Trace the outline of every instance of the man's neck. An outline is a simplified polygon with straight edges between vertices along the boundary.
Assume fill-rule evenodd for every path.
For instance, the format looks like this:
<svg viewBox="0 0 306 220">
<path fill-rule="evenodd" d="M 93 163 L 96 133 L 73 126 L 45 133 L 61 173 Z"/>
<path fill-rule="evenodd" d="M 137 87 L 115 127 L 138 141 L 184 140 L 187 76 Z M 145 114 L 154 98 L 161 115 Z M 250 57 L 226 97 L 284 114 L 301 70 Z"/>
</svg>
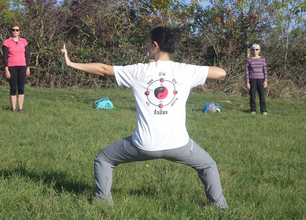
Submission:
<svg viewBox="0 0 306 220">
<path fill-rule="evenodd" d="M 154 60 L 165 61 L 169 61 L 170 59 L 170 58 L 169 54 L 164 52 L 160 52 L 160 53 L 156 55 L 156 59 Z"/>
</svg>

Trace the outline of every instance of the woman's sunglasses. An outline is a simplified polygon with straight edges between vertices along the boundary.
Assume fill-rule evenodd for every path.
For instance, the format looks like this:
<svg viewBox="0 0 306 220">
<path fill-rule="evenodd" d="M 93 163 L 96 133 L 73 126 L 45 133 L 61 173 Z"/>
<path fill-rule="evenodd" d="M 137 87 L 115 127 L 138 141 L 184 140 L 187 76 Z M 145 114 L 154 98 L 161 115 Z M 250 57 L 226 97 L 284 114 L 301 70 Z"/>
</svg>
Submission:
<svg viewBox="0 0 306 220">
<path fill-rule="evenodd" d="M 19 32 L 19 29 L 11 29 L 12 32 L 17 31 L 15 32 Z"/>
<path fill-rule="evenodd" d="M 252 51 L 259 51 L 259 49 L 252 49 Z"/>
</svg>

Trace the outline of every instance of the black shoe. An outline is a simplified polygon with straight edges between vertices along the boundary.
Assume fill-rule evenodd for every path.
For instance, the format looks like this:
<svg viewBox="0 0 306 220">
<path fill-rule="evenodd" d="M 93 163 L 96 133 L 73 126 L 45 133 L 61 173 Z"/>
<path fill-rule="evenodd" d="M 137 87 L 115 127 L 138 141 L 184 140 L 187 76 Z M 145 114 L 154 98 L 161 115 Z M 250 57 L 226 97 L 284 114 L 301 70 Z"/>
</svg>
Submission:
<svg viewBox="0 0 306 220">
<path fill-rule="evenodd" d="M 23 109 L 18 109 L 17 112 L 21 112 L 22 110 Z"/>
</svg>

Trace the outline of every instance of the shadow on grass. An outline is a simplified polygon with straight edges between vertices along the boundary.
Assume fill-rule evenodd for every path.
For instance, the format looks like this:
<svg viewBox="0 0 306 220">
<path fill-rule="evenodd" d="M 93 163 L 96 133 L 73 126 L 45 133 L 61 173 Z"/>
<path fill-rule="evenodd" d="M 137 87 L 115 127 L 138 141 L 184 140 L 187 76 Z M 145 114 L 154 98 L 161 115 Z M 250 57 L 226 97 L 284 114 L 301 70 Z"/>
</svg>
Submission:
<svg viewBox="0 0 306 220">
<path fill-rule="evenodd" d="M 70 180 L 66 173 L 62 172 L 50 172 L 44 171 L 40 173 L 37 173 L 32 171 L 28 171 L 25 167 L 26 166 L 18 166 L 17 168 L 10 170 L 0 170 L 0 176 L 5 179 L 8 179 L 16 177 L 27 178 L 31 179 L 33 181 L 38 183 L 42 183 L 48 187 L 52 187 L 53 189 L 59 193 L 64 192 L 66 192 L 78 194 L 84 194 L 84 191 L 90 191 L 94 188 L 83 182 L 75 180 Z"/>
<path fill-rule="evenodd" d="M 7 105 L 4 106 L 3 104 L 2 109 L 4 111 L 11 111 L 11 107 Z"/>
<path fill-rule="evenodd" d="M 250 114 L 251 113 L 250 110 L 245 110 L 247 109 L 243 110 L 242 111 L 242 112 Z"/>
<path fill-rule="evenodd" d="M 196 194 L 192 195 L 188 194 L 186 195 L 183 190 L 180 195 L 176 194 L 174 195 L 172 191 L 168 189 L 158 189 L 158 187 L 154 186 L 144 186 L 137 189 L 129 190 L 128 192 L 130 196 L 138 197 L 140 198 L 145 197 L 149 200 L 154 201 L 158 201 L 162 203 L 167 204 L 167 207 L 171 206 L 176 207 L 187 203 L 190 205 L 205 208 L 210 206 L 204 192 L 198 192 L 201 194 Z M 112 191 L 116 192 L 116 189 Z M 170 203 L 168 202 L 171 201 Z"/>
</svg>

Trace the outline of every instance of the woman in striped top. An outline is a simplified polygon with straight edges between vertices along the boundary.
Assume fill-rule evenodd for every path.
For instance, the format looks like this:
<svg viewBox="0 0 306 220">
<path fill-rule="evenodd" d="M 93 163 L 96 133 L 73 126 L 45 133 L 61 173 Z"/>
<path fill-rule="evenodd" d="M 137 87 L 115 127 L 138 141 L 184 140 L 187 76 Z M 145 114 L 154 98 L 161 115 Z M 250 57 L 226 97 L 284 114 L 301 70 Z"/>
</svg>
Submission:
<svg viewBox="0 0 306 220">
<path fill-rule="evenodd" d="M 260 103 L 260 109 L 262 114 L 267 115 L 265 96 L 264 95 L 266 87 L 267 89 L 268 83 L 268 79 L 267 70 L 266 59 L 262 56 L 259 55 L 260 51 L 260 46 L 257 44 L 253 44 L 252 47 L 253 56 L 249 58 L 247 58 L 245 70 L 246 76 L 246 85 L 248 89 L 250 92 L 250 110 L 252 114 L 256 114 L 256 100 L 255 102 L 256 95 L 256 91 L 258 92 Z"/>
</svg>

